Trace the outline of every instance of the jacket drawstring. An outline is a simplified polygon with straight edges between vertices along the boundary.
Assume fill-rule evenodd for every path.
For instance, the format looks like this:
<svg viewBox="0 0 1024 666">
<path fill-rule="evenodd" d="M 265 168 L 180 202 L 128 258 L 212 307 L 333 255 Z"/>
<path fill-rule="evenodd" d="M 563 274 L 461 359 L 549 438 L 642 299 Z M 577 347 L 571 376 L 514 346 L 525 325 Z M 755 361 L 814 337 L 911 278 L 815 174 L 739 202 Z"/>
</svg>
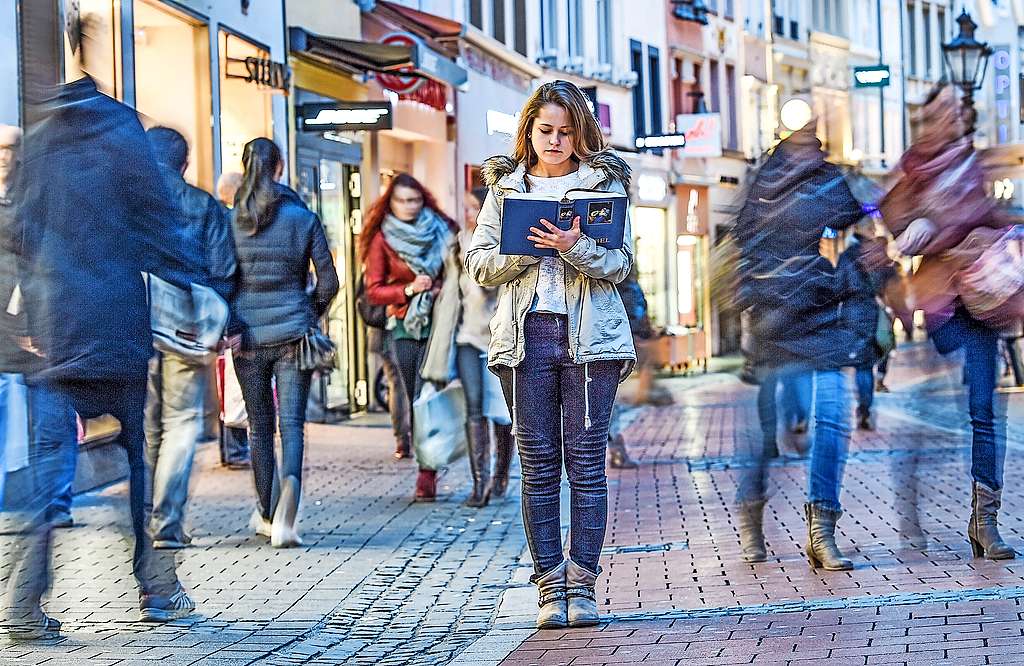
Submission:
<svg viewBox="0 0 1024 666">
<path fill-rule="evenodd" d="M 514 439 L 517 434 L 517 393 L 516 370 L 516 366 L 512 366 L 512 394 L 511 417 L 511 435 Z"/>
<path fill-rule="evenodd" d="M 589 362 L 584 363 L 585 379 L 584 384 L 585 406 L 585 416 L 584 421 L 585 429 L 589 430 L 592 424 L 590 414 L 589 389 L 589 385 L 591 381 L 589 374 Z"/>
</svg>

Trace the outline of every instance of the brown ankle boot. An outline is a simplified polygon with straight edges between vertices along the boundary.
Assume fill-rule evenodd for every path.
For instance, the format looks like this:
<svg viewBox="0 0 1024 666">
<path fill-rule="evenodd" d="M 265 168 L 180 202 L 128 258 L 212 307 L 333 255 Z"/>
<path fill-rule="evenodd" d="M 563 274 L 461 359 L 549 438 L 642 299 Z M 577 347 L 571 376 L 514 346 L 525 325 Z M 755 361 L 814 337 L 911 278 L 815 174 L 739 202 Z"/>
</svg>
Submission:
<svg viewBox="0 0 1024 666">
<path fill-rule="evenodd" d="M 473 480 L 472 494 L 465 500 L 464 505 L 468 507 L 479 508 L 487 506 L 490 495 L 490 444 L 489 421 L 482 418 L 469 421 L 466 426 L 469 449 L 468 454 Z"/>
<path fill-rule="evenodd" d="M 981 482 L 973 482 L 972 513 L 968 527 L 968 537 L 971 544 L 974 557 L 984 557 L 992 560 L 1015 559 L 1015 550 L 1003 541 L 999 533 L 997 524 L 998 512 L 1001 506 L 1001 490 L 994 490 Z"/>
<path fill-rule="evenodd" d="M 500 425 L 495 423 L 494 427 L 495 439 L 495 458 L 494 471 L 491 483 L 491 495 L 495 497 L 501 497 L 505 495 L 509 481 L 509 471 L 514 450 L 514 442 L 511 425 Z"/>
<path fill-rule="evenodd" d="M 844 557 L 835 542 L 835 530 L 837 522 L 843 512 L 829 509 L 819 504 L 805 503 L 805 510 L 808 528 L 807 542 L 805 551 L 812 568 L 823 568 L 828 571 L 853 570 L 853 565 L 852 561 Z"/>
<path fill-rule="evenodd" d="M 764 499 L 739 503 L 737 507 L 737 516 L 742 556 L 743 560 L 750 563 L 766 561 L 767 556 L 763 533 L 763 508 L 765 503 Z"/>
<path fill-rule="evenodd" d="M 636 469 L 638 465 L 629 455 L 626 448 L 623 436 L 619 434 L 609 438 L 608 451 L 609 466 L 615 469 Z"/>
</svg>

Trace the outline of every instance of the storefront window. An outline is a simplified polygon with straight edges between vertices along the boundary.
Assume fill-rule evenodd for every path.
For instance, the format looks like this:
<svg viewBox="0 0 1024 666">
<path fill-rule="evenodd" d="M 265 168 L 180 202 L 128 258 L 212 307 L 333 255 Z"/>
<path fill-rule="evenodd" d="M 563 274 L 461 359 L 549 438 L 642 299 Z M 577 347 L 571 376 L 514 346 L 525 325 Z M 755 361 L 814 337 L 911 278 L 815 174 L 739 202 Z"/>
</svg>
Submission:
<svg viewBox="0 0 1024 666">
<path fill-rule="evenodd" d="M 136 106 L 147 127 L 162 125 L 179 131 L 188 141 L 190 149 L 189 163 L 185 176 L 188 181 L 204 189 L 212 190 L 214 183 L 212 150 L 210 64 L 208 27 L 160 3 L 146 0 L 136 0 L 134 4 L 134 32 L 136 83 Z"/>
<path fill-rule="evenodd" d="M 64 31 L 64 45 L 65 81 L 80 78 L 80 68 L 94 78 L 100 91 L 118 99 L 123 98 L 119 0 L 78 0 L 78 28 Z M 74 11 L 71 6 L 64 11 Z M 66 16 L 73 21 L 74 16 Z"/>
<path fill-rule="evenodd" d="M 635 258 L 638 274 L 638 281 L 647 298 L 649 315 L 654 326 L 665 326 L 669 324 L 667 285 L 668 268 L 666 255 L 667 237 L 667 215 L 664 209 L 638 206 L 633 209 L 632 221 L 635 237 Z"/>
<path fill-rule="evenodd" d="M 271 98 L 275 90 L 262 88 L 255 83 L 247 81 L 246 58 L 268 59 L 269 52 L 255 44 L 230 33 L 221 30 L 219 36 L 222 172 L 242 171 L 242 152 L 245 144 L 257 137 L 273 138 Z"/>
</svg>

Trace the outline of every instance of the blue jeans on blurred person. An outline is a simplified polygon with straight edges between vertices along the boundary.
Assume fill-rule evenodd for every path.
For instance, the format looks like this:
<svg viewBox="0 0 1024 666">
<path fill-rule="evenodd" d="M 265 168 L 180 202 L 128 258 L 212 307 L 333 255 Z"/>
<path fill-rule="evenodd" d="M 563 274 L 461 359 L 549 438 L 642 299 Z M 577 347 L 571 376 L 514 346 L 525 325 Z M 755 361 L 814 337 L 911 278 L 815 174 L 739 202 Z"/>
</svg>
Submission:
<svg viewBox="0 0 1024 666">
<path fill-rule="evenodd" d="M 808 502 L 836 511 L 842 510 L 839 497 L 850 438 L 849 406 L 845 373 L 838 370 L 819 370 L 814 372 L 814 440 L 812 444 L 809 477 Z"/>
<path fill-rule="evenodd" d="M 874 389 L 875 385 L 874 370 L 874 366 L 870 364 L 857 367 L 855 373 L 855 379 L 858 399 L 857 410 L 858 415 L 869 415 L 873 405 Z"/>
<path fill-rule="evenodd" d="M 799 366 L 794 366 L 780 370 L 779 378 L 782 388 L 780 399 L 784 426 L 790 431 L 798 424 L 806 424 L 811 409 L 813 376 L 812 372 Z"/>
<path fill-rule="evenodd" d="M 238 354 L 234 360 L 236 373 L 240 384 L 249 420 L 251 460 L 261 517 L 272 520 L 276 500 L 273 496 L 277 471 L 274 447 L 275 423 L 280 423 L 282 456 L 280 480 L 292 476 L 301 484 L 304 449 L 304 433 L 305 417 L 312 373 L 298 369 L 297 342 L 257 347 Z M 278 406 L 275 410 L 272 380 L 276 382 Z"/>
<path fill-rule="evenodd" d="M 28 396 L 33 456 L 48 459 L 52 463 L 43 467 L 45 482 L 50 488 L 47 493 L 52 499 L 45 519 L 52 523 L 60 523 L 71 519 L 72 489 L 77 464 L 78 444 L 78 434 L 76 414 L 67 395 L 52 390 L 45 385 L 28 385 Z"/>
<path fill-rule="evenodd" d="M 583 365 L 574 363 L 569 355 L 568 322 L 566 315 L 534 312 L 527 316 L 525 326 L 525 358 L 517 368 L 499 368 L 499 375 L 507 401 L 515 410 L 513 416 L 522 469 L 522 504 L 525 528 L 536 574 L 547 573 L 563 561 L 559 501 L 563 462 L 570 486 L 570 557 L 576 564 L 597 573 L 607 522 L 607 481 L 605 463 L 609 424 L 622 363 L 618 361 L 600 361 Z M 587 376 L 590 380 L 589 390 L 585 390 Z"/>
<path fill-rule="evenodd" d="M 929 332 L 938 352 L 945 355 L 962 348 L 964 352 L 964 382 L 968 388 L 968 406 L 972 429 L 972 478 L 994 490 L 1001 490 L 1005 449 L 1005 418 L 996 419 L 995 396 L 999 336 L 996 332 L 974 319 L 961 307 L 955 313 L 952 319 L 936 330 Z"/>
</svg>

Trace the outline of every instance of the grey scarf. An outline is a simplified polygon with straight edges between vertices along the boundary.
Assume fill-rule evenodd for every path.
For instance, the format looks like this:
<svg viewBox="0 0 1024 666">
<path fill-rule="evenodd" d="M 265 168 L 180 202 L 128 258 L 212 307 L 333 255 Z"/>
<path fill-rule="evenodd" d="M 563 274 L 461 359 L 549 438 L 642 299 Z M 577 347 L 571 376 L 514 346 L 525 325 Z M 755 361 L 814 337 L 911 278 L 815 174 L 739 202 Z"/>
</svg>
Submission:
<svg viewBox="0 0 1024 666">
<path fill-rule="evenodd" d="M 388 213 L 380 227 L 388 244 L 416 275 L 426 275 L 435 280 L 440 274 L 443 266 L 445 252 L 451 232 L 446 221 L 430 209 L 424 208 L 415 222 L 410 223 L 401 221 Z M 404 328 L 417 339 L 430 324 L 434 299 L 434 295 L 431 289 L 414 295 L 410 300 L 407 313 L 403 322 Z"/>
</svg>

